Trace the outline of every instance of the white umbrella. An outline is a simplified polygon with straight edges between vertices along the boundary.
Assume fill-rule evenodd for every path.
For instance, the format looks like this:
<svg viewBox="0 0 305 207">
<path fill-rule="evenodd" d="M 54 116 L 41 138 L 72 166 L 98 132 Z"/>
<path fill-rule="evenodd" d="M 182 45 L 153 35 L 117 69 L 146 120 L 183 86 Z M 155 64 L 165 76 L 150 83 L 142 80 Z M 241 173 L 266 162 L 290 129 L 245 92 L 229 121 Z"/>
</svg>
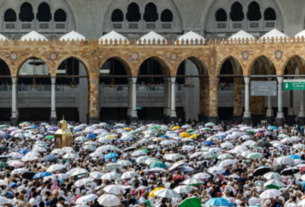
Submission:
<svg viewBox="0 0 305 207">
<path fill-rule="evenodd" d="M 217 155 L 213 152 L 209 152 L 211 151 L 207 152 L 204 152 L 201 157 L 205 159 L 211 159 L 216 157 Z"/>
<path fill-rule="evenodd" d="M 102 177 L 104 174 L 105 173 L 97 172 L 91 172 L 90 174 L 90 178 L 91 177 L 95 179 L 102 179 Z"/>
<path fill-rule="evenodd" d="M 146 160 L 152 158 L 148 156 L 141 156 L 137 158 L 136 161 L 138 163 L 145 163 Z"/>
<path fill-rule="evenodd" d="M 35 147 L 32 151 L 42 152 L 46 152 L 47 150 L 43 147 Z"/>
<path fill-rule="evenodd" d="M 256 142 L 252 140 L 248 140 L 245 142 L 241 144 L 244 146 L 252 146 L 256 145 Z"/>
<path fill-rule="evenodd" d="M 14 175 L 15 174 L 21 174 L 28 171 L 28 169 L 26 168 L 19 168 L 14 170 L 10 173 Z"/>
<path fill-rule="evenodd" d="M 163 155 L 164 159 L 169 160 L 176 160 L 180 158 L 181 158 L 182 155 L 177 153 L 175 154 L 165 154 L 164 157 Z"/>
<path fill-rule="evenodd" d="M 68 178 L 69 176 L 69 175 L 61 173 L 59 174 L 55 174 L 48 176 L 44 177 L 43 180 L 44 182 L 49 180 L 50 179 L 51 179 L 53 183 L 54 181 L 59 179 L 64 180 Z"/>
<path fill-rule="evenodd" d="M 231 165 L 236 164 L 236 160 L 228 159 L 221 161 L 218 166 L 221 167 L 225 167 Z"/>
<path fill-rule="evenodd" d="M 284 157 L 280 157 L 276 159 L 276 163 L 279 165 L 283 165 L 292 164 L 294 161 L 294 159 L 288 156 L 282 156 Z"/>
<path fill-rule="evenodd" d="M 110 194 L 119 195 L 122 193 L 125 193 L 125 190 L 123 186 L 121 185 L 108 185 L 102 189 L 104 190 L 104 191 Z"/>
<path fill-rule="evenodd" d="M 74 184 L 76 187 L 80 187 L 86 185 L 86 184 L 94 181 L 94 179 L 92 178 L 83 178 L 79 180 L 74 183 Z"/>
<path fill-rule="evenodd" d="M 155 168 L 151 168 L 146 171 L 147 172 L 167 172 L 165 169 L 157 167 L 153 167 Z"/>
<path fill-rule="evenodd" d="M 217 157 L 217 158 L 222 160 L 230 158 L 232 158 L 234 157 L 230 154 L 225 154 L 227 153 L 223 154 L 222 154 Z"/>
<path fill-rule="evenodd" d="M 112 142 L 112 140 L 102 137 L 103 138 L 99 138 L 98 141 L 98 142 L 106 144 L 108 144 Z"/>
<path fill-rule="evenodd" d="M 55 149 L 51 151 L 51 154 L 64 154 L 65 153 L 64 150 L 60 149 Z"/>
<path fill-rule="evenodd" d="M 84 196 L 83 196 L 77 199 L 75 203 L 78 204 L 84 204 L 95 200 L 99 198 L 94 194 L 89 194 Z"/>
<path fill-rule="evenodd" d="M 193 187 L 191 186 L 186 185 L 182 186 L 179 186 L 175 188 L 174 187 L 174 192 L 175 190 L 178 194 L 183 193 L 188 193 L 193 190 Z"/>
<path fill-rule="evenodd" d="M 136 157 L 144 155 L 148 155 L 147 154 L 146 152 L 141 150 L 136 150 L 138 151 L 134 151 L 131 155 L 131 156 Z"/>
<path fill-rule="evenodd" d="M 48 172 L 52 172 L 61 170 L 65 168 L 67 168 L 62 164 L 53 164 L 55 165 L 51 165 L 47 170 Z"/>
<path fill-rule="evenodd" d="M 84 174 L 89 174 L 88 170 L 87 170 L 83 168 L 74 168 L 65 173 L 71 176 L 76 176 Z"/>
<path fill-rule="evenodd" d="M 75 159 L 80 157 L 76 154 L 72 153 L 68 153 L 64 155 L 63 158 L 66 159 Z"/>
<path fill-rule="evenodd" d="M 264 173 L 263 177 L 269 180 L 274 179 L 278 180 L 282 180 L 283 178 L 279 173 L 275 172 L 269 172 L 265 174 Z"/>
<path fill-rule="evenodd" d="M 265 183 L 264 184 L 265 187 L 271 185 L 278 187 L 282 187 L 286 186 L 286 185 L 278 180 L 273 179 L 271 180 L 270 180 Z"/>
<path fill-rule="evenodd" d="M 131 166 L 132 164 L 130 161 L 126 160 L 119 160 L 118 159 L 117 164 L 120 164 L 122 166 Z"/>
<path fill-rule="evenodd" d="M 23 162 L 31 161 L 39 159 L 37 155 L 27 153 L 22 159 Z"/>
<path fill-rule="evenodd" d="M 136 172 L 132 171 L 128 171 L 124 173 L 123 173 L 121 177 L 123 179 L 129 179 L 134 177 L 138 175 Z"/>
<path fill-rule="evenodd" d="M 176 191 L 169 189 L 161 189 L 163 190 L 159 190 L 153 194 L 157 195 L 155 196 L 166 198 L 180 198 L 180 196 Z"/>
<path fill-rule="evenodd" d="M 208 169 L 208 171 L 209 173 L 214 174 L 221 174 L 225 172 L 225 169 L 221 167 L 215 166 Z"/>
<path fill-rule="evenodd" d="M 20 153 L 16 152 L 12 152 L 7 155 L 13 159 L 21 159 L 24 155 Z"/>
<path fill-rule="evenodd" d="M 229 149 L 233 149 L 234 147 L 234 145 L 230 142 L 225 142 L 220 145 L 222 148 Z"/>
<path fill-rule="evenodd" d="M 211 177 L 211 175 L 207 173 L 198 173 L 196 174 L 192 177 L 199 179 L 207 179 Z"/>
<path fill-rule="evenodd" d="M 112 180 L 117 178 L 120 177 L 120 174 L 115 172 L 109 172 L 111 173 L 106 173 L 102 176 L 102 180 Z"/>
<path fill-rule="evenodd" d="M 65 153 L 69 153 L 73 152 L 73 148 L 71 147 L 63 147 L 62 149 Z"/>
<path fill-rule="evenodd" d="M 103 158 L 103 154 L 99 152 L 92 152 L 94 153 L 90 153 L 89 156 L 92 157 L 98 157 Z"/>
<path fill-rule="evenodd" d="M 114 195 L 109 194 L 105 194 L 101 196 L 98 199 L 99 204 L 105 206 L 109 207 L 114 206 L 116 206 L 120 204 L 120 201 L 118 197 Z"/>
<path fill-rule="evenodd" d="M 184 145 L 182 148 L 182 150 L 187 151 L 195 150 L 194 149 L 195 147 L 191 145 Z"/>
<path fill-rule="evenodd" d="M 188 179 L 187 179 L 182 182 L 182 184 L 188 185 L 199 184 L 203 184 L 204 182 L 199 179 L 195 178 L 196 177 L 192 177 Z"/>
<path fill-rule="evenodd" d="M 115 146 L 111 145 L 103 145 L 105 146 L 101 146 L 96 149 L 96 152 L 101 152 L 101 153 L 109 151 L 122 151 L 120 149 Z"/>
<path fill-rule="evenodd" d="M 122 167 L 123 166 L 117 163 L 110 163 L 106 164 L 106 166 L 104 167 L 104 171 L 112 171 Z"/>
<path fill-rule="evenodd" d="M 13 204 L 13 200 L 5 198 L 5 197 L 0 196 L 0 205 L 9 204 Z"/>
<path fill-rule="evenodd" d="M 278 196 L 282 194 L 279 190 L 273 189 L 269 189 L 267 190 L 266 190 L 262 193 L 261 193 L 259 197 L 264 199 L 273 198 Z"/>
</svg>

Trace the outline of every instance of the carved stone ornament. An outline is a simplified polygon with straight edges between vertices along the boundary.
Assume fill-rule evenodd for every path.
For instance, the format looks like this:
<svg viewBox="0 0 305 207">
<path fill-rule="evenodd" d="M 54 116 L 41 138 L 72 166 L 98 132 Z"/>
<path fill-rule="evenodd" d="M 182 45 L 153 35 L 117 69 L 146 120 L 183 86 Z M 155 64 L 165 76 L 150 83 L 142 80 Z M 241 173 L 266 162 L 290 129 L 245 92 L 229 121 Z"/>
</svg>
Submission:
<svg viewBox="0 0 305 207">
<path fill-rule="evenodd" d="M 275 52 L 275 56 L 277 59 L 281 59 L 282 57 L 283 52 L 279 50 Z"/>
<path fill-rule="evenodd" d="M 138 53 L 134 52 L 132 54 L 131 52 L 130 58 L 134 61 L 138 60 L 139 56 Z"/>
<path fill-rule="evenodd" d="M 248 51 L 244 51 L 243 53 L 242 51 L 242 57 L 244 60 L 248 60 L 249 56 L 249 52 Z"/>
<path fill-rule="evenodd" d="M 57 54 L 53 52 L 54 53 L 51 53 L 49 57 L 50 57 L 51 60 L 56 60 L 58 56 Z"/>
<path fill-rule="evenodd" d="M 13 51 L 10 55 L 10 59 L 12 60 L 16 60 L 18 57 L 18 55 L 14 52 Z"/>
<path fill-rule="evenodd" d="M 178 57 L 179 56 L 175 53 L 171 53 L 170 56 L 171 61 L 172 60 L 176 60 Z"/>
</svg>

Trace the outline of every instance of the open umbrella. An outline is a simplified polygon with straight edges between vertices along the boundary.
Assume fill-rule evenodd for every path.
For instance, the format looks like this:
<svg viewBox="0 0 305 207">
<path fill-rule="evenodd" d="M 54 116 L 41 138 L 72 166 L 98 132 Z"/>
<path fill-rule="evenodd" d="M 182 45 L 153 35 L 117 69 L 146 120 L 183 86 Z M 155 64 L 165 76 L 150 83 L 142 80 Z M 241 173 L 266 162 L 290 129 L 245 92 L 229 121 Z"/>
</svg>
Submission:
<svg viewBox="0 0 305 207">
<path fill-rule="evenodd" d="M 61 164 L 53 164 L 55 165 L 51 165 L 47 170 L 47 172 L 53 172 L 61 170 L 66 168 L 65 165 Z"/>
<path fill-rule="evenodd" d="M 24 172 L 22 175 L 23 178 L 30 180 L 32 180 L 34 176 L 36 173 L 32 171 L 26 171 L 28 172 Z"/>
<path fill-rule="evenodd" d="M 265 183 L 264 182 L 264 186 L 268 188 L 269 189 L 279 189 L 285 186 L 286 186 L 286 185 L 278 180 L 273 180 L 275 179 L 271 180 L 270 180 Z"/>
<path fill-rule="evenodd" d="M 88 194 L 90 195 L 86 195 L 81 197 L 76 200 L 75 204 L 83 204 L 94 201 L 95 200 L 99 198 L 94 194 Z"/>
<path fill-rule="evenodd" d="M 108 185 L 102 189 L 104 190 L 104 191 L 110 194 L 119 195 L 122 193 L 125 193 L 125 190 L 123 186 L 121 185 Z"/>
<path fill-rule="evenodd" d="M 213 198 L 209 200 L 205 203 L 213 206 L 232 206 L 236 205 L 234 203 L 230 203 L 227 199 L 221 198 Z"/>
<path fill-rule="evenodd" d="M 52 173 L 48 172 L 38 172 L 40 173 L 36 173 L 33 178 L 33 179 L 37 179 L 52 175 Z"/>
<path fill-rule="evenodd" d="M 266 173 L 263 177 L 269 180 L 273 179 L 278 180 L 282 180 L 283 178 L 279 173 L 275 172 L 268 172 L 270 173 Z"/>
<path fill-rule="evenodd" d="M 178 194 L 183 193 L 188 193 L 193 190 L 193 187 L 192 186 L 184 185 L 183 186 L 179 186 L 175 188 L 174 187 L 174 192 L 175 190 Z"/>
<path fill-rule="evenodd" d="M 280 174 L 283 175 L 292 175 L 297 173 L 300 172 L 300 169 L 295 167 L 291 167 L 289 168 L 285 168 L 287 169 L 282 170 Z"/>
<path fill-rule="evenodd" d="M 263 175 L 269 172 L 270 172 L 271 168 L 270 170 L 270 167 L 264 166 L 262 166 L 254 170 L 253 175 L 254 176 L 258 176 Z"/>
<path fill-rule="evenodd" d="M 263 199 L 267 199 L 276 197 L 282 194 L 279 190 L 275 189 L 269 189 L 267 190 L 266 190 L 262 193 L 261 193 L 259 197 Z"/>
<path fill-rule="evenodd" d="M 80 187 L 86 185 L 86 184 L 94 181 L 94 179 L 92 178 L 83 178 L 79 180 L 74 183 L 74 184 L 76 187 Z"/>
<path fill-rule="evenodd" d="M 194 186 L 198 186 L 204 183 L 204 182 L 199 179 L 195 178 L 196 177 L 192 177 L 188 179 L 187 179 L 182 182 L 182 184 Z"/>
<path fill-rule="evenodd" d="M 43 160 L 47 162 L 57 162 L 57 158 L 58 159 L 56 156 L 52 155 L 48 155 L 43 158 Z"/>
<path fill-rule="evenodd" d="M 192 197 L 190 198 L 188 198 L 184 200 L 180 203 L 179 203 L 178 207 L 201 207 L 201 200 L 200 198 Z"/>
<path fill-rule="evenodd" d="M 109 207 L 114 206 L 116 206 L 120 204 L 120 200 L 117 196 L 109 194 L 105 194 L 101 196 L 98 199 L 98 203 L 101 205 Z"/>
<path fill-rule="evenodd" d="M 102 177 L 104 174 L 105 173 L 97 172 L 91 172 L 90 174 L 90 178 L 91 177 L 95 179 L 102 179 Z"/>
<path fill-rule="evenodd" d="M 166 198 L 180 198 L 180 196 L 176 191 L 169 189 L 162 189 L 156 192 L 155 193 L 156 196 Z"/>
</svg>

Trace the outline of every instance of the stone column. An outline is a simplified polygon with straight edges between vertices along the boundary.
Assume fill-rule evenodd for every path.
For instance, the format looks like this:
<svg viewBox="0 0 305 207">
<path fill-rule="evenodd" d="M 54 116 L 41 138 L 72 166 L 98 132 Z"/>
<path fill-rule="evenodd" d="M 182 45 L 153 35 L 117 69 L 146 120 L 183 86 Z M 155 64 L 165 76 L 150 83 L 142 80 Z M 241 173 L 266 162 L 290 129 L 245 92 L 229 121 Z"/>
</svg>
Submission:
<svg viewBox="0 0 305 207">
<path fill-rule="evenodd" d="M 277 125 L 283 126 L 281 125 L 283 125 L 285 120 L 283 112 L 282 99 L 282 89 L 283 77 L 277 77 L 278 83 L 278 110 L 276 120 Z"/>
<path fill-rule="evenodd" d="M 304 108 L 305 109 L 304 105 L 305 101 L 304 102 L 305 94 L 304 95 L 305 91 L 300 91 L 301 95 L 300 93 L 300 110 L 298 115 L 298 119 L 299 123 L 300 126 L 305 125 L 305 112 Z"/>
<path fill-rule="evenodd" d="M 16 77 L 12 77 L 12 110 L 11 121 L 13 126 L 17 126 L 18 124 L 18 117 L 17 100 L 18 99 L 17 92 L 18 94 L 17 88 L 18 78 Z"/>
<path fill-rule="evenodd" d="M 130 87 L 128 88 L 130 95 L 130 104 L 129 109 L 130 107 L 130 112 L 128 116 L 128 122 L 132 122 L 137 121 L 138 116 L 137 118 L 136 101 L 136 86 L 137 78 L 135 77 L 133 77 L 129 79 L 130 85 L 129 83 Z"/>
<path fill-rule="evenodd" d="M 176 105 L 175 100 L 176 92 L 175 94 L 176 90 L 176 79 L 175 77 L 171 77 L 170 79 L 171 87 L 171 102 L 170 113 L 169 115 L 170 121 L 175 121 L 177 117 L 176 114 Z"/>
<path fill-rule="evenodd" d="M 269 96 L 267 98 L 267 108 L 266 115 L 266 119 L 269 124 L 272 124 L 274 119 L 273 115 L 272 102 L 272 98 L 273 97 Z M 268 78 L 268 81 L 271 81 L 271 78 Z"/>
<path fill-rule="evenodd" d="M 241 79 L 234 79 L 234 106 L 233 111 L 232 122 L 234 122 L 240 124 L 242 121 L 242 105 L 241 88 L 242 90 L 241 83 Z"/>
<path fill-rule="evenodd" d="M 216 124 L 217 124 L 219 119 L 218 114 L 218 88 L 219 78 L 213 77 L 213 76 L 209 78 L 211 79 L 205 80 L 209 82 L 209 101 L 208 105 L 209 109 L 209 116 L 207 121 L 212 122 Z"/>
<path fill-rule="evenodd" d="M 166 96 L 167 100 L 167 111 L 166 118 L 166 122 L 169 122 L 169 119 L 171 111 L 171 92 L 172 94 L 171 85 L 171 79 L 169 78 L 167 78 L 167 92 Z"/>
<path fill-rule="evenodd" d="M 166 78 L 164 78 L 164 116 L 163 118 L 164 122 L 167 122 L 168 116 L 168 88 L 169 90 L 168 85 L 168 79 Z"/>
<path fill-rule="evenodd" d="M 245 86 L 245 110 L 243 116 L 243 122 L 248 125 L 251 124 L 251 119 L 250 106 L 249 102 L 250 98 L 249 88 L 250 89 L 249 85 L 250 83 L 250 78 L 249 76 L 245 76 L 244 78 Z"/>
<path fill-rule="evenodd" d="M 51 112 L 50 123 L 52 124 L 56 124 L 57 119 L 56 110 L 56 91 L 55 89 L 56 77 L 51 77 Z"/>
<path fill-rule="evenodd" d="M 287 120 L 287 124 L 289 125 L 293 125 L 295 122 L 295 117 L 296 117 L 294 113 L 293 102 L 293 95 L 294 91 L 289 91 L 289 106 Z"/>
</svg>

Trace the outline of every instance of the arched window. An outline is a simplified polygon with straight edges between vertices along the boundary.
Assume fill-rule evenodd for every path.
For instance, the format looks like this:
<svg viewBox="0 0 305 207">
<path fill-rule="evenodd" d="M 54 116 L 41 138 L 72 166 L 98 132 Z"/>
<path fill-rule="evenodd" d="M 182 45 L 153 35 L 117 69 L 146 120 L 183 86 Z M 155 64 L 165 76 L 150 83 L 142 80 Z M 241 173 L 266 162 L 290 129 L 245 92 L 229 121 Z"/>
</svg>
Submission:
<svg viewBox="0 0 305 207">
<path fill-rule="evenodd" d="M 232 4 L 231 8 L 230 17 L 232 21 L 243 21 L 244 17 L 243 9 L 242 5 L 238 2 L 236 2 Z"/>
<path fill-rule="evenodd" d="M 116 9 L 112 12 L 111 21 L 114 22 L 122 22 L 124 20 L 124 16 L 122 11 L 120 9 Z"/>
<path fill-rule="evenodd" d="M 169 9 L 165 9 L 161 14 L 161 21 L 164 22 L 172 22 L 173 20 L 173 14 Z"/>
<path fill-rule="evenodd" d="M 10 9 L 6 10 L 6 11 L 4 15 L 4 21 L 7 22 L 15 22 L 17 20 L 17 16 L 15 11 L 13 9 Z"/>
<path fill-rule="evenodd" d="M 135 3 L 131 3 L 128 7 L 127 13 L 126 16 L 127 21 L 132 22 L 139 22 L 141 20 L 141 16 L 139 6 Z"/>
<path fill-rule="evenodd" d="M 29 22 L 33 21 L 34 17 L 33 9 L 31 5 L 32 4 L 30 4 L 26 2 L 22 4 L 19 15 L 19 19 L 23 22 Z"/>
<path fill-rule="evenodd" d="M 267 21 L 275 21 L 276 19 L 276 14 L 275 10 L 271 8 L 267 8 L 264 13 L 264 20 Z"/>
<path fill-rule="evenodd" d="M 156 22 L 158 20 L 158 16 L 157 9 L 156 5 L 152 3 L 148 3 L 145 7 L 144 20 L 147 22 Z"/>
<path fill-rule="evenodd" d="M 254 1 L 250 3 L 248 7 L 247 17 L 249 21 L 259 21 L 261 18 L 260 5 L 256 2 Z"/>
<path fill-rule="evenodd" d="M 44 2 L 40 4 L 38 8 L 38 12 L 36 17 L 39 22 L 47 22 L 51 21 L 52 18 L 50 6 L 46 3 Z"/>
<path fill-rule="evenodd" d="M 67 20 L 66 12 L 64 10 L 60 9 L 59 9 L 55 12 L 54 17 L 54 21 L 57 22 L 66 22 Z"/>
<path fill-rule="evenodd" d="M 227 21 L 227 14 L 225 10 L 223 9 L 218 9 L 215 14 L 215 20 L 221 22 Z"/>
</svg>

